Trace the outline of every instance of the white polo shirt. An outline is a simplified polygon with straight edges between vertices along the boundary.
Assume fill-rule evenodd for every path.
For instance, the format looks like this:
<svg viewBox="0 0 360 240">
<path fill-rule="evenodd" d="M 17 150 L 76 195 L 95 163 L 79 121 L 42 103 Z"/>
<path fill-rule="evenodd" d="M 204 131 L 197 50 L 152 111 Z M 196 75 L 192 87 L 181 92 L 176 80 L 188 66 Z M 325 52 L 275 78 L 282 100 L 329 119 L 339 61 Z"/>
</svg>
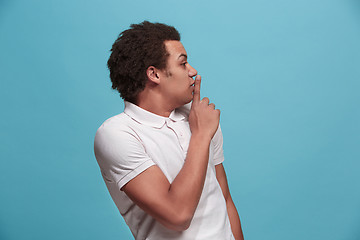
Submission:
<svg viewBox="0 0 360 240">
<path fill-rule="evenodd" d="M 203 190 L 200 200 L 189 228 L 180 232 L 168 229 L 162 225 L 136 205 L 121 189 L 126 183 L 151 166 L 156 165 L 160 168 L 171 184 L 184 164 L 191 135 L 188 119 L 190 104 L 174 110 L 168 118 L 151 113 L 125 100 L 125 108 L 124 112 L 105 121 L 96 132 L 94 150 L 104 180 L 112 198 L 125 220 L 136 240 L 166 240 L 170 239 L 177 240 L 227 240 L 234 239 L 232 234 L 225 201 L 219 184 L 216 178 L 215 165 L 222 163 L 224 159 L 223 154 L 223 140 L 220 126 L 212 139 L 209 154 L 209 162 Z"/>
</svg>

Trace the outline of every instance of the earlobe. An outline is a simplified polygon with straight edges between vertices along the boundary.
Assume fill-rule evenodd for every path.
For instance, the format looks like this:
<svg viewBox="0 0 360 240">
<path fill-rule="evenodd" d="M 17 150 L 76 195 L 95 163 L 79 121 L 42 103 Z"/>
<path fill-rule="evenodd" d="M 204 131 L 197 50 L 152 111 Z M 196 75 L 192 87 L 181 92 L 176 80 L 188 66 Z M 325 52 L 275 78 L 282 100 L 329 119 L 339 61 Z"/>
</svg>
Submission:
<svg viewBox="0 0 360 240">
<path fill-rule="evenodd" d="M 160 76 L 158 70 L 158 69 L 153 66 L 149 66 L 147 69 L 146 73 L 149 81 L 153 82 L 154 83 L 159 84 L 160 82 Z"/>
</svg>

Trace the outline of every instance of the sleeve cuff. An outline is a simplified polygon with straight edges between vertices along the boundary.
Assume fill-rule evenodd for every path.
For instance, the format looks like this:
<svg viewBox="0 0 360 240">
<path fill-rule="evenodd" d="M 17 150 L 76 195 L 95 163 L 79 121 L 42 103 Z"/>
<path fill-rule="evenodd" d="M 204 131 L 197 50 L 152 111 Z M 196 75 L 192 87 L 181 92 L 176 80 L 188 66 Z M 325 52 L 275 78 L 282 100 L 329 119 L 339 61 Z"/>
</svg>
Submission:
<svg viewBox="0 0 360 240">
<path fill-rule="evenodd" d="M 119 188 L 120 189 L 127 183 L 138 175 L 144 171 L 148 168 L 156 164 L 150 159 L 148 159 L 148 160 L 144 162 L 127 174 L 121 179 L 117 182 L 117 185 Z"/>
<path fill-rule="evenodd" d="M 224 157 L 219 157 L 213 160 L 215 166 L 216 165 L 220 164 L 224 161 Z"/>
</svg>

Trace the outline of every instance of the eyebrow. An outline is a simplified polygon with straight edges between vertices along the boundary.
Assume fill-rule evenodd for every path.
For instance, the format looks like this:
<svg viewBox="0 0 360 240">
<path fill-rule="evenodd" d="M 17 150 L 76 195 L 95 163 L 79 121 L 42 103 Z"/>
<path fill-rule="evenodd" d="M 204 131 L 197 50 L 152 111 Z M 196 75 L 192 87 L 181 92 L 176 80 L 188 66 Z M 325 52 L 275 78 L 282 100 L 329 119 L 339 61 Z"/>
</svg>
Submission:
<svg viewBox="0 0 360 240">
<path fill-rule="evenodd" d="M 187 60 L 187 55 L 183 53 L 179 55 L 178 59 L 182 57 L 185 57 Z"/>
</svg>

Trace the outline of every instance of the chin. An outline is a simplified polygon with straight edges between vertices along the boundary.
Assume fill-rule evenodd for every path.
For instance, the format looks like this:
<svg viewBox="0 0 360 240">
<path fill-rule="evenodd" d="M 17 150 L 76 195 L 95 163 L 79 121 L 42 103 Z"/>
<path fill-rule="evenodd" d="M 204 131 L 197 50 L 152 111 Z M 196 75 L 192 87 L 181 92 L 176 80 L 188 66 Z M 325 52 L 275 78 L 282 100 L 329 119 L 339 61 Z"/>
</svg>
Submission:
<svg viewBox="0 0 360 240">
<path fill-rule="evenodd" d="M 192 98 L 188 100 L 184 103 L 184 105 L 190 103 L 192 100 Z"/>
<path fill-rule="evenodd" d="M 184 99 L 180 102 L 179 100 L 179 104 L 175 107 L 177 108 L 181 107 L 191 102 L 192 101 L 192 97 L 191 99 Z"/>
<path fill-rule="evenodd" d="M 188 99 L 187 98 L 185 102 L 184 105 L 190 103 L 193 99 L 193 95 L 191 95 Z"/>
</svg>

